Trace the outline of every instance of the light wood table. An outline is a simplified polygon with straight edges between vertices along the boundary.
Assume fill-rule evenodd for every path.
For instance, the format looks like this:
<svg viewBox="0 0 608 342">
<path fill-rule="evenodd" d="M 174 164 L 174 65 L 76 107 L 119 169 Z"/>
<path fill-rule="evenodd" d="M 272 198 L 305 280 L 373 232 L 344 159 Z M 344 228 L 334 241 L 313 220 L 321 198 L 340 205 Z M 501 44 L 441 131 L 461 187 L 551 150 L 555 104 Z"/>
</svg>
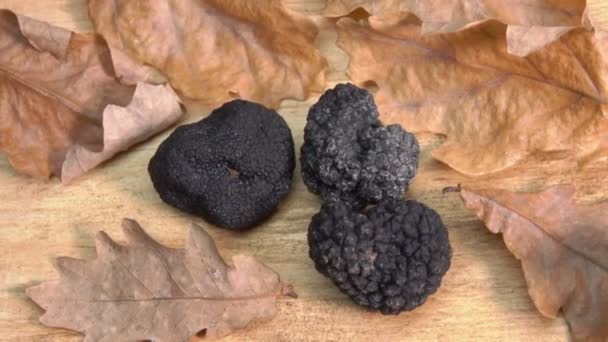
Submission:
<svg viewBox="0 0 608 342">
<path fill-rule="evenodd" d="M 390 316 L 367 312 L 356 306 L 324 277 L 317 273 L 308 257 L 306 234 L 310 218 L 319 209 L 320 200 L 306 190 L 298 170 L 294 178 L 293 190 L 276 215 L 260 227 L 246 233 L 231 233 L 211 226 L 202 220 L 180 212 L 163 204 L 152 187 L 146 171 L 148 161 L 167 132 L 105 164 L 69 186 L 61 186 L 56 179 L 45 182 L 18 175 L 12 170 L 4 157 L 0 157 L 0 341 L 78 341 L 82 335 L 68 331 L 44 327 L 37 321 L 43 311 L 25 296 L 24 288 L 59 276 L 53 266 L 54 258 L 62 255 L 80 258 L 94 258 L 94 232 L 104 230 L 117 241 L 125 242 L 119 225 L 123 216 L 137 219 L 156 239 L 169 246 L 183 246 L 188 223 L 193 221 L 204 226 L 216 240 L 221 253 L 228 258 L 236 254 L 253 254 L 281 273 L 284 278 L 295 285 L 299 299 L 280 299 L 276 317 L 271 321 L 257 323 L 228 337 L 227 341 L 438 341 L 564 341 L 570 339 L 564 319 L 546 319 L 536 311 L 529 297 L 519 262 L 509 254 L 500 237 L 490 234 L 478 220 L 464 208 L 456 194 L 442 195 L 441 188 L 459 183 L 518 189 L 537 188 L 564 180 L 566 176 L 555 175 L 552 163 L 541 163 L 522 174 L 505 174 L 497 178 L 468 179 L 430 158 L 430 151 L 438 142 L 437 138 L 422 136 L 423 150 L 420 170 L 409 195 L 439 210 L 448 227 L 454 251 L 451 269 L 444 279 L 443 287 L 423 306 L 413 312 Z M 91 30 L 84 0 L 0 0 L 0 6 L 77 31 Z M 331 83 L 345 81 L 346 54 L 334 46 L 335 34 L 330 32 L 322 35 L 319 42 L 331 65 L 329 76 Z M 304 103 L 288 101 L 280 109 L 292 129 L 298 150 L 302 142 L 306 115 L 312 99 Z M 608 192 L 608 186 L 598 188 L 602 170 L 596 170 L 587 174 L 582 182 L 581 199 L 598 199 Z M 197 120 L 208 113 L 208 108 L 192 107 L 187 121 Z M 316 0 L 291 0 L 291 6 L 320 8 Z M 593 1 L 592 6 L 606 7 L 603 1 Z"/>
</svg>

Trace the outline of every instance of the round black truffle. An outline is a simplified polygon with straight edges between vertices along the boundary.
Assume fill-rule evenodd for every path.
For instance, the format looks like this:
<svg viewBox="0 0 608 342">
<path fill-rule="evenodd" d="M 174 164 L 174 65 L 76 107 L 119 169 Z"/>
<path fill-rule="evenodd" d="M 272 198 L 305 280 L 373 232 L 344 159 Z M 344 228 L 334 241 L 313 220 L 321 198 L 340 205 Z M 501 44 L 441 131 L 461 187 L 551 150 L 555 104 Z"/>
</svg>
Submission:
<svg viewBox="0 0 608 342">
<path fill-rule="evenodd" d="M 330 278 L 342 291 L 347 294 L 358 304 L 386 314 L 397 314 L 403 311 L 409 311 L 423 304 L 429 295 L 435 293 L 440 286 L 442 278 L 449 268 L 452 252 L 448 237 L 448 233 L 439 215 L 433 210 L 413 200 L 389 199 L 382 201 L 364 214 L 353 210 L 352 206 L 339 202 L 326 203 L 312 219 L 309 228 L 308 237 L 310 256 L 319 272 Z"/>
<path fill-rule="evenodd" d="M 240 100 L 236 100 L 225 104 L 211 113 L 208 117 L 196 123 L 179 127 L 162 143 L 149 163 L 148 171 L 155 188 L 163 200 L 169 205 L 204 218 L 210 222 L 221 227 L 236 230 L 252 227 L 272 214 L 279 203 L 289 191 L 295 165 L 294 143 L 290 130 L 283 118 L 277 112 L 251 102 Z"/>
<path fill-rule="evenodd" d="M 415 136 L 398 125 L 383 126 L 378 117 L 378 112 L 372 95 L 367 91 L 350 84 L 341 84 L 327 91 L 309 111 L 305 130 L 304 143 L 301 149 L 301 159 L 303 180 L 311 192 L 321 195 L 326 202 L 340 200 L 360 207 L 366 203 L 375 203 L 385 198 L 401 198 L 407 191 L 410 183 L 415 176 L 418 164 L 419 146 Z"/>
</svg>

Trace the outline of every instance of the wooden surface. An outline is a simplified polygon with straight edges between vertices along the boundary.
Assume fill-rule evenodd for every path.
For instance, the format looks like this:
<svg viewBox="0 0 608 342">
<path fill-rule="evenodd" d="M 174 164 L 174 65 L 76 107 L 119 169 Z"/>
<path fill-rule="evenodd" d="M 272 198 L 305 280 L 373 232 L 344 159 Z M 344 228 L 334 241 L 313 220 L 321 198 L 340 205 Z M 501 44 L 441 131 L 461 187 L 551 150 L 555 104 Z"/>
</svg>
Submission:
<svg viewBox="0 0 608 342">
<path fill-rule="evenodd" d="M 552 320 L 541 316 L 530 301 L 519 262 L 510 255 L 499 236 L 491 235 L 472 214 L 465 210 L 456 194 L 442 195 L 441 188 L 459 183 L 480 187 L 491 186 L 514 189 L 537 189 L 552 183 L 574 181 L 580 186 L 579 198 L 594 201 L 604 198 L 607 191 L 604 168 L 595 168 L 575 177 L 564 170 L 564 163 L 531 159 L 524 169 L 481 179 L 468 179 L 430 159 L 430 151 L 439 141 L 437 137 L 421 136 L 423 154 L 419 174 L 409 195 L 437 209 L 448 226 L 454 251 L 452 266 L 445 278 L 442 288 L 422 307 L 413 312 L 390 316 L 367 312 L 355 306 L 326 279 L 316 272 L 308 256 L 306 233 L 310 218 L 320 207 L 319 198 L 307 192 L 298 171 L 293 179 L 293 190 L 276 215 L 260 227 L 246 233 L 237 234 L 214 228 L 202 220 L 180 212 L 163 204 L 152 187 L 146 171 L 148 161 L 167 132 L 105 164 L 70 186 L 61 186 L 56 179 L 45 182 L 18 175 L 11 169 L 4 157 L 0 158 L 0 341 L 79 341 L 82 335 L 68 331 L 44 327 L 37 321 L 43 311 L 25 296 L 24 288 L 58 276 L 53 266 L 54 258 L 62 255 L 83 258 L 94 258 L 94 233 L 103 229 L 113 238 L 125 241 L 119 226 L 123 216 L 137 219 L 156 239 L 169 246 L 183 246 L 188 222 L 193 221 L 206 227 L 216 240 L 223 255 L 228 258 L 236 254 L 253 254 L 281 273 L 284 278 L 294 284 L 300 297 L 296 299 L 280 299 L 275 320 L 257 323 L 224 339 L 228 341 L 469 341 L 568 341 L 568 329 L 562 317 Z M 77 31 L 85 31 L 91 28 L 86 12 L 86 0 L 0 0 L 0 6 Z M 335 33 L 324 33 L 318 40 L 331 65 L 329 76 L 331 83 L 345 80 L 347 56 L 333 45 Z M 280 109 L 292 129 L 297 147 L 301 145 L 305 118 L 312 99 L 304 103 L 288 101 Z M 192 106 L 187 121 L 200 119 L 209 109 Z M 291 0 L 291 6 L 302 8 L 320 8 L 316 1 Z M 593 6 L 606 8 L 606 2 L 594 1 Z"/>
</svg>

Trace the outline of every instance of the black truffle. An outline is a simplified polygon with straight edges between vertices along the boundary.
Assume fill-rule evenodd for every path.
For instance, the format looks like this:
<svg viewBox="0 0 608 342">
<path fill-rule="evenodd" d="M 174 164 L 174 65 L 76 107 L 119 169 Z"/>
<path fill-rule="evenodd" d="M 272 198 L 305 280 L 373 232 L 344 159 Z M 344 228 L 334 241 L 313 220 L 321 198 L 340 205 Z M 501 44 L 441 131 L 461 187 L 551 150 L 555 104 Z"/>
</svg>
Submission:
<svg viewBox="0 0 608 342">
<path fill-rule="evenodd" d="M 301 149 L 301 159 L 303 180 L 311 192 L 321 195 L 325 201 L 341 200 L 359 207 L 366 203 L 375 203 L 385 198 L 400 198 L 407 192 L 410 182 L 415 176 L 418 164 L 419 146 L 415 136 L 398 125 L 383 127 L 378 118 L 378 112 L 372 95 L 367 91 L 350 84 L 340 84 L 325 93 L 316 104 L 312 106 L 308 114 L 303 145 Z"/>
<path fill-rule="evenodd" d="M 440 286 L 442 278 L 449 268 L 452 251 L 448 238 L 448 233 L 439 215 L 433 210 L 414 200 L 386 199 L 363 214 L 354 210 L 351 206 L 341 202 L 325 203 L 318 214 L 313 216 L 309 227 L 308 238 L 311 258 L 314 262 L 317 270 L 329 278 L 358 304 L 386 314 L 397 314 L 403 311 L 409 311 L 423 304 L 429 295 L 435 293 Z"/>
<path fill-rule="evenodd" d="M 148 170 L 155 188 L 163 200 L 170 205 L 190 213 L 200 216 L 221 227 L 236 230 L 252 227 L 271 215 L 279 203 L 289 191 L 295 165 L 294 146 L 291 132 L 283 118 L 276 112 L 254 103 L 236 99 L 215 110 L 206 118 L 196 123 L 179 127 L 162 143 L 149 163 Z"/>
</svg>

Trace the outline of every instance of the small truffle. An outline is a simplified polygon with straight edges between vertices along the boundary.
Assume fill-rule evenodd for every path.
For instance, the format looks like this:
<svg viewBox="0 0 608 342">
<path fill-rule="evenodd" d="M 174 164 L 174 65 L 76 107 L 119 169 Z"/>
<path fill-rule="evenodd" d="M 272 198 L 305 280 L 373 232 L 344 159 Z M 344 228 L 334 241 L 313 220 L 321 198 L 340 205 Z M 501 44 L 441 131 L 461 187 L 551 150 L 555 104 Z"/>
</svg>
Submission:
<svg viewBox="0 0 608 342">
<path fill-rule="evenodd" d="M 155 189 L 166 203 L 177 208 L 202 217 L 212 223 L 221 227 L 235 230 L 250 228 L 270 216 L 289 191 L 295 165 L 294 143 L 290 130 L 283 118 L 277 112 L 251 102 L 240 100 L 234 100 L 213 111 L 208 117 L 196 123 L 178 127 L 159 147 L 149 164 L 148 170 Z"/>
<path fill-rule="evenodd" d="M 313 216 L 308 233 L 310 256 L 319 272 L 330 278 L 342 291 L 347 294 L 358 304 L 386 314 L 397 314 L 403 311 L 409 311 L 423 304 L 429 295 L 435 293 L 440 286 L 442 278 L 449 268 L 452 252 L 448 237 L 448 233 L 439 215 L 433 210 L 414 200 L 386 199 L 363 214 L 342 202 L 325 203 L 318 214 Z"/>
<path fill-rule="evenodd" d="M 326 202 L 340 200 L 359 207 L 367 203 L 375 203 L 385 198 L 400 198 L 407 192 L 410 182 L 415 176 L 418 164 L 419 146 L 415 136 L 398 125 L 383 126 L 378 117 L 378 112 L 372 95 L 367 91 L 350 84 L 341 84 L 327 91 L 309 111 L 305 130 L 304 143 L 301 149 L 301 159 L 303 180 L 311 192 L 321 195 Z"/>
</svg>

